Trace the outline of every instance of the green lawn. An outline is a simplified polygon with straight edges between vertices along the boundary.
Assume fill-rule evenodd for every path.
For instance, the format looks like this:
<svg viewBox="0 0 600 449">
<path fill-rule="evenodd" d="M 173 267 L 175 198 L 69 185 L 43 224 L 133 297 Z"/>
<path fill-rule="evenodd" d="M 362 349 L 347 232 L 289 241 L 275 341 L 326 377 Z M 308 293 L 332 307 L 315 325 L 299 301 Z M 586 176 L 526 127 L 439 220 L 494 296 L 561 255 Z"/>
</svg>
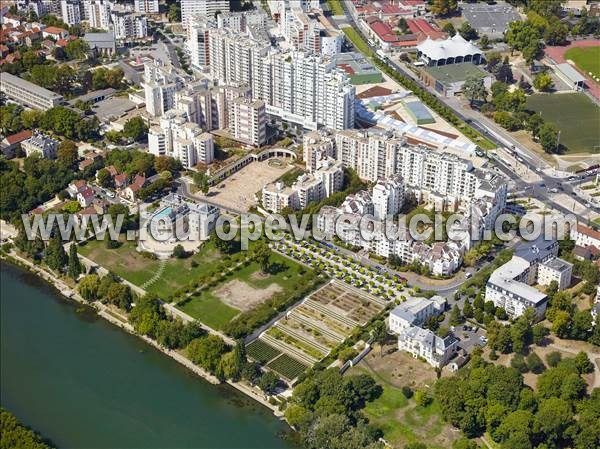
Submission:
<svg viewBox="0 0 600 449">
<path fill-rule="evenodd" d="M 277 254 L 273 253 L 270 259 L 272 273 L 262 279 L 254 276 L 261 271 L 259 265 L 253 261 L 249 264 L 229 273 L 210 291 L 205 290 L 176 306 L 186 313 L 213 328 L 221 329 L 241 311 L 223 303 L 213 292 L 223 285 L 233 280 L 239 280 L 256 289 L 264 289 L 275 283 L 281 287 L 281 294 L 290 295 L 304 286 L 302 273 L 307 269 L 294 262 Z"/>
<path fill-rule="evenodd" d="M 570 94 L 536 94 L 527 98 L 527 108 L 541 113 L 544 119 L 555 124 L 561 131 L 560 142 L 567 148 L 566 153 L 600 153 L 600 110 L 584 93 L 574 93 Z"/>
<path fill-rule="evenodd" d="M 136 285 L 141 287 L 148 281 L 153 278 L 160 268 L 161 261 L 146 258 L 136 251 L 136 243 L 132 241 L 123 241 L 120 247 L 113 249 L 106 249 L 104 241 L 90 240 L 83 246 L 79 246 L 79 253 L 85 256 L 119 276 Z M 215 261 L 219 259 L 220 255 L 218 251 L 211 242 L 206 242 L 197 254 L 187 259 L 169 259 L 166 263 L 161 276 L 157 281 L 145 288 L 149 292 L 157 294 L 161 298 L 165 299 L 177 289 L 190 282 L 193 278 L 202 276 L 211 270 Z M 191 267 L 192 261 L 197 263 L 198 267 Z"/>
<path fill-rule="evenodd" d="M 237 315 L 240 311 L 225 304 L 218 298 L 208 291 L 203 291 L 200 295 L 192 297 L 192 299 L 178 308 L 189 315 L 199 320 L 210 327 L 214 329 L 220 330 L 232 319 Z"/>
<path fill-rule="evenodd" d="M 341 0 L 327 0 L 327 4 L 329 8 L 333 15 L 345 15 L 345 13 L 343 8 L 341 4 Z"/>
<path fill-rule="evenodd" d="M 588 75 L 590 71 L 595 77 L 600 77 L 600 46 L 595 47 L 581 47 L 569 49 L 565 54 L 565 58 L 573 61 L 577 66 Z"/>
</svg>

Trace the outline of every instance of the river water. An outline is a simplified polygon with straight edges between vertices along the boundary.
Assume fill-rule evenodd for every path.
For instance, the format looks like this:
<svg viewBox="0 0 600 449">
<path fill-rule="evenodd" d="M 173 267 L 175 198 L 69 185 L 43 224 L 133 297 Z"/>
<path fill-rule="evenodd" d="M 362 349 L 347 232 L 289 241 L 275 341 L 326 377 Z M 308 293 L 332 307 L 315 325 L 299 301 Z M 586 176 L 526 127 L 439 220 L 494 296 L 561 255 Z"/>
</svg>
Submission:
<svg viewBox="0 0 600 449">
<path fill-rule="evenodd" d="M 136 448 L 263 449 L 276 448 L 289 449 L 295 447 L 284 434 L 287 428 L 266 409 L 230 387 L 211 385 L 139 339 L 115 327 L 85 308 L 65 299 L 36 277 L 22 270 L 3 263 L 1 267 L 1 286 L 0 393 L 1 405 L 60 448 Z"/>
</svg>

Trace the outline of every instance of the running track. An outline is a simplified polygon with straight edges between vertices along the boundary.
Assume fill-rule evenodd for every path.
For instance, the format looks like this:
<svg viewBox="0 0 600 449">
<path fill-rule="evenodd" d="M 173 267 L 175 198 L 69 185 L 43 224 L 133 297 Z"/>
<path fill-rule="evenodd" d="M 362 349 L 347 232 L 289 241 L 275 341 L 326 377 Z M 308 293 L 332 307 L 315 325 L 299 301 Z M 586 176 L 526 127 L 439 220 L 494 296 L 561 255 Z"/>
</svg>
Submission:
<svg viewBox="0 0 600 449">
<path fill-rule="evenodd" d="M 585 47 L 600 46 L 600 40 L 597 39 L 593 40 L 589 40 L 575 41 L 566 46 L 548 46 L 545 50 L 546 55 L 548 56 L 558 64 L 566 62 L 566 60 L 564 56 L 565 52 L 572 48 L 581 47 Z M 600 85 L 591 79 L 591 77 L 586 73 L 573 66 L 575 68 L 585 77 L 587 81 L 586 84 L 589 89 L 589 92 L 596 98 L 600 100 Z"/>
</svg>

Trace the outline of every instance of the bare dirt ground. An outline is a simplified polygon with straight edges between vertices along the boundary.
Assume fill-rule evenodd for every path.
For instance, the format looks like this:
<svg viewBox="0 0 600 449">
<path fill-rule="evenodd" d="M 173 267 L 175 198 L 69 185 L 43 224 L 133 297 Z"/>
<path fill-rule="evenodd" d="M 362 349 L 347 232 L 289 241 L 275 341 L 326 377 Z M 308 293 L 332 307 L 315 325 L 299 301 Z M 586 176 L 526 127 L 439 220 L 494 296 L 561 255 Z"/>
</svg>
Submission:
<svg viewBox="0 0 600 449">
<path fill-rule="evenodd" d="M 214 291 L 215 296 L 227 305 L 243 311 L 248 311 L 265 301 L 278 292 L 282 291 L 282 287 L 274 283 L 265 288 L 259 289 L 255 288 L 240 280 L 235 279 L 226 283 Z"/>
<path fill-rule="evenodd" d="M 269 165 L 269 159 L 264 161 L 257 161 L 251 163 L 217 185 L 211 188 L 208 194 L 210 201 L 238 210 L 248 211 L 251 207 L 256 206 L 257 202 L 255 194 L 261 190 L 264 185 L 273 182 L 293 167 L 284 159 L 282 166 L 272 166 L 276 164 Z M 202 198 L 202 194 L 197 195 Z"/>
<path fill-rule="evenodd" d="M 376 377 L 382 381 L 398 388 L 407 385 L 412 388 L 416 387 L 427 386 L 432 387 L 436 379 L 436 374 L 433 368 L 425 362 L 419 360 L 414 358 L 409 354 L 405 352 L 397 350 L 397 346 L 395 343 L 391 344 L 386 344 L 383 348 L 383 357 L 378 344 L 373 349 L 357 366 L 367 369 Z"/>
</svg>

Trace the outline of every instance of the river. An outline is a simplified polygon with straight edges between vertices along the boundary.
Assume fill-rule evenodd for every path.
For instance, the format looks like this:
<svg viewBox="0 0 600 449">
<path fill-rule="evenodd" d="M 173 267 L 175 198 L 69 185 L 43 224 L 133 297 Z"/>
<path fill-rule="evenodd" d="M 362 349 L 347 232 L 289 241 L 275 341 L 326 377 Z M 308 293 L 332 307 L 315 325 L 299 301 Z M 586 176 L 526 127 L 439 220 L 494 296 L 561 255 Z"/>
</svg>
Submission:
<svg viewBox="0 0 600 449">
<path fill-rule="evenodd" d="M 22 423 L 33 428 L 59 448 L 151 448 L 248 449 L 289 448 L 296 447 L 287 439 L 285 424 L 278 420 L 266 409 L 227 385 L 214 387 L 136 337 L 128 334 L 99 317 L 92 311 L 65 299 L 37 277 L 18 268 L 1 263 L 1 288 L 0 391 L 1 405 L 15 415 Z"/>
</svg>

